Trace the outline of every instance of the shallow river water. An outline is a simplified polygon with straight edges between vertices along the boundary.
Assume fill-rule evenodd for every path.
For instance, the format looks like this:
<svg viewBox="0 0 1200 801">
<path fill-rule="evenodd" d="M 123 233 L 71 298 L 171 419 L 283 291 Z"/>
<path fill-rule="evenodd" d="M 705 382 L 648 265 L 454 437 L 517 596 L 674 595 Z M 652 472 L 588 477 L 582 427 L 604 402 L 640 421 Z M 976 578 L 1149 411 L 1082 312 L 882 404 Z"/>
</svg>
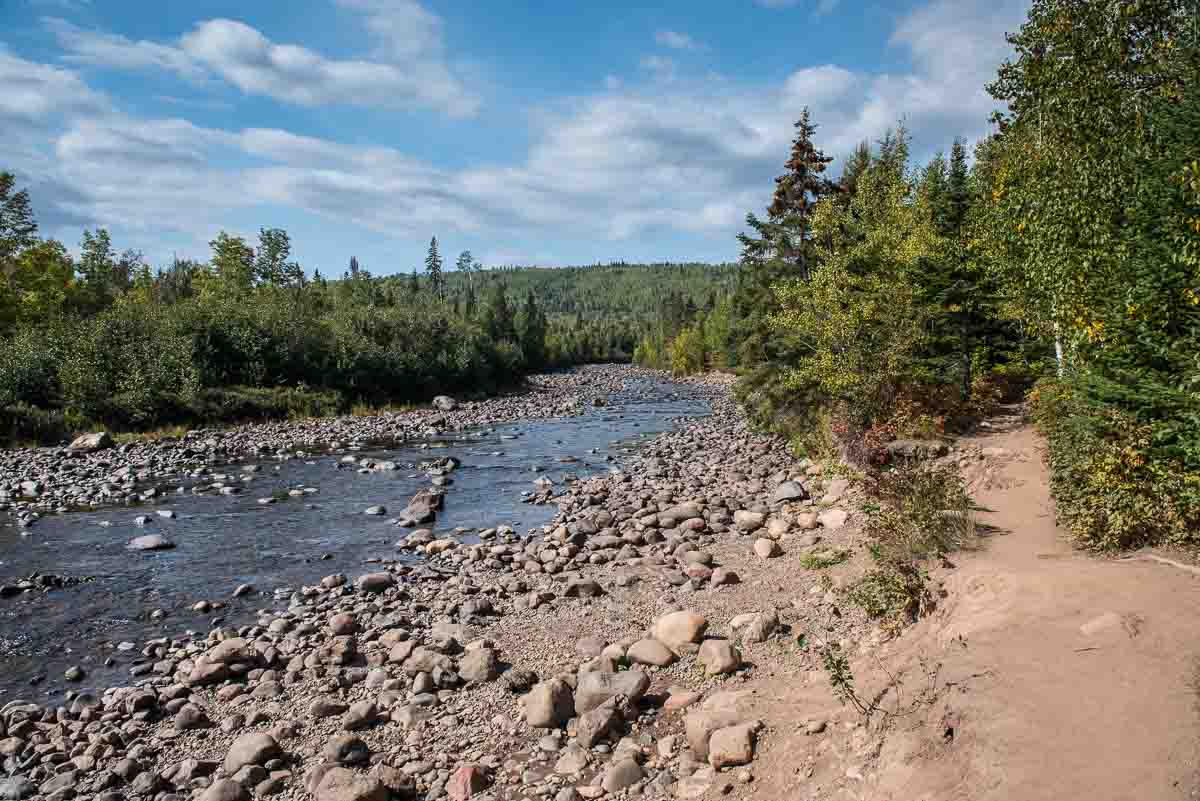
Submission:
<svg viewBox="0 0 1200 801">
<path fill-rule="evenodd" d="M 207 629 L 217 617 L 227 624 L 252 620 L 257 609 L 287 605 L 256 593 L 230 601 L 234 588 L 246 582 L 263 592 L 310 583 L 329 573 L 366 573 L 368 560 L 400 558 L 395 543 L 409 531 L 392 525 L 392 518 L 429 479 L 416 465 L 444 455 L 460 459 L 434 532 L 512 525 L 518 533 L 550 521 L 557 507 L 521 503 L 540 474 L 560 483 L 570 475 L 583 477 L 612 469 L 636 449 L 639 440 L 673 427 L 679 418 L 705 414 L 707 404 L 689 396 L 686 386 L 640 380 L 609 399 L 607 408 L 588 408 L 581 417 L 527 422 L 462 433 L 425 445 L 357 450 L 352 455 L 396 461 L 400 470 L 365 474 L 339 463 L 346 450 L 281 461 L 264 457 L 239 496 L 168 494 L 157 503 L 48 516 L 25 534 L 7 521 L 0 525 L 0 580 L 37 573 L 95 577 L 94 582 L 45 593 L 29 593 L 0 601 L 0 705 L 9 699 L 45 700 L 66 689 L 62 674 L 71 665 L 83 666 L 88 678 L 70 687 L 94 689 L 131 682 L 127 671 L 147 639 Z M 130 552 L 124 548 L 131 537 L 161 533 L 177 545 L 170 551 Z M 315 487 L 317 493 L 262 506 L 256 499 L 298 487 Z M 205 614 L 191 611 L 197 600 L 224 601 L 227 608 Z M 388 515 L 365 516 L 367 506 L 387 506 Z M 123 641 L 138 643 L 138 649 L 123 652 L 116 647 Z M 242 462 L 224 471 L 240 478 Z M 140 514 L 152 520 L 141 528 L 133 523 Z M 175 519 L 161 518 L 155 511 L 174 510 Z M 151 620 L 152 611 L 166 610 L 165 619 Z"/>
</svg>

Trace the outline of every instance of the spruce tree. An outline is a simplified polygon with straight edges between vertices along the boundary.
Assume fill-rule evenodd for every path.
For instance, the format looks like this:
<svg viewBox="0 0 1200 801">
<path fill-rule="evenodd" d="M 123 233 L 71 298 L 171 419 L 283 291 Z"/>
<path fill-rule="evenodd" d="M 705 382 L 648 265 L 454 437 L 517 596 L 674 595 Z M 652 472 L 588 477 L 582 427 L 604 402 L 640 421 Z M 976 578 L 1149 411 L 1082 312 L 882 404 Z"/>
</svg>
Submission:
<svg viewBox="0 0 1200 801">
<path fill-rule="evenodd" d="M 425 262 L 425 267 L 430 279 L 430 286 L 436 298 L 440 300 L 444 298 L 445 289 L 442 271 L 442 260 L 439 254 L 437 238 L 432 237 Z"/>
<path fill-rule="evenodd" d="M 784 174 L 776 179 L 776 189 L 765 220 L 750 213 L 746 221 L 752 232 L 738 234 L 742 248 L 734 304 L 737 323 L 732 335 L 737 343 L 737 362 L 743 373 L 742 394 L 752 414 L 764 420 L 772 416 L 779 406 L 788 404 L 780 380 L 781 371 L 794 361 L 800 346 L 772 329 L 769 317 L 780 309 L 773 287 L 776 283 L 795 278 L 808 280 L 815 267 L 811 220 L 815 206 L 824 197 L 836 194 L 840 188 L 824 175 L 832 159 L 815 145 L 813 137 L 817 129 L 806 107 L 795 126 L 796 134 Z"/>
</svg>

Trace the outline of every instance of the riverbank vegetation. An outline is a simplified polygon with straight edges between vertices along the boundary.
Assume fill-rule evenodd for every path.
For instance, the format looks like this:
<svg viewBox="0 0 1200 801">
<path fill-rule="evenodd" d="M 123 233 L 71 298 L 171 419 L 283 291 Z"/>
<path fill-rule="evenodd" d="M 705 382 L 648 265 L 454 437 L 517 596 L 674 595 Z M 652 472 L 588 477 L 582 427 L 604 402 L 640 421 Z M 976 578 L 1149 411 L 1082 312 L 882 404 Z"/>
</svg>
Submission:
<svg viewBox="0 0 1200 801">
<path fill-rule="evenodd" d="M 841 177 L 831 180 L 816 125 L 807 114 L 797 123 L 794 145 L 765 217 L 748 217 L 730 323 L 701 314 L 640 345 L 638 359 L 683 373 L 714 365 L 738 370 L 740 398 L 756 423 L 791 435 L 802 450 L 860 464 L 882 462 L 889 439 L 934 436 L 968 426 L 1003 400 L 1018 400 L 1027 388 L 1035 419 L 1046 436 L 1058 515 L 1081 545 L 1104 550 L 1165 542 L 1200 543 L 1200 138 L 1198 11 L 1192 0 L 1035 0 L 1021 30 L 1007 37 L 1014 53 L 987 88 L 999 106 L 991 133 L 968 154 L 965 143 L 947 131 L 947 153 L 915 165 L 904 125 L 842 159 Z"/>
<path fill-rule="evenodd" d="M 77 259 L 59 241 L 39 239 L 28 193 L 19 190 L 11 173 L 0 175 L 0 438 L 52 442 L 96 424 L 124 431 L 171 425 L 334 414 L 357 407 L 424 401 L 439 393 L 476 395 L 512 385 L 528 372 L 583 363 L 629 360 L 641 330 L 658 313 L 659 303 L 704 303 L 733 271 L 720 266 L 616 264 L 566 270 L 483 269 L 467 253 L 459 257 L 458 272 L 445 271 L 436 239 L 431 242 L 422 272 L 375 278 L 353 258 L 342 277 L 331 279 L 304 269 L 291 258 L 291 240 L 283 229 L 263 229 L 254 244 L 223 232 L 212 241 L 209 262 L 179 261 L 155 271 L 136 250 L 116 251 L 106 230 L 85 231 Z"/>
</svg>

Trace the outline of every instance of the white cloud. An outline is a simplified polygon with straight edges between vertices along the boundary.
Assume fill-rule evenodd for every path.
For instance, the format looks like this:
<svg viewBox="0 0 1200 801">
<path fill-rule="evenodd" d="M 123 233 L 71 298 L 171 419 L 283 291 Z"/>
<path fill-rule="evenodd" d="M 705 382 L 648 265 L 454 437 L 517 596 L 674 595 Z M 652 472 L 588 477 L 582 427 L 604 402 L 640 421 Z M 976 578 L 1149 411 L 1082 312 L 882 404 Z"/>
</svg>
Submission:
<svg viewBox="0 0 1200 801">
<path fill-rule="evenodd" d="M 276 43 L 252 26 L 232 19 L 211 19 L 199 23 L 176 42 L 135 41 L 121 35 L 81 28 L 61 18 L 45 18 L 44 23 L 65 51 L 66 61 L 96 67 L 135 70 L 168 70 L 195 82 L 210 74 L 218 76 L 244 92 L 304 106 L 333 105 L 380 106 L 390 108 L 431 107 L 455 117 L 472 116 L 481 102 L 452 72 L 444 59 L 440 19 L 412 0 L 339 0 L 340 4 L 363 15 L 363 21 L 374 42 L 375 60 L 329 58 L 301 45 Z"/>
<path fill-rule="evenodd" d="M 655 36 L 656 41 L 659 45 L 673 49 L 682 50 L 694 50 L 700 48 L 700 44 L 686 33 L 669 30 L 663 30 L 657 32 Z"/>
<path fill-rule="evenodd" d="M 194 81 L 202 79 L 205 74 L 204 69 L 182 50 L 173 46 L 145 40 L 135 41 L 120 35 L 81 28 L 61 18 L 48 17 L 43 19 L 43 23 L 55 36 L 60 46 L 67 51 L 64 59 L 70 63 L 131 70 L 154 69 L 170 71 Z"/>
<path fill-rule="evenodd" d="M 525 253 L 565 234 L 587 247 L 622 241 L 646 248 L 670 235 L 711 237 L 735 251 L 732 237 L 746 211 L 763 208 L 786 156 L 797 116 L 806 105 L 819 125 L 817 143 L 831 156 L 845 156 L 861 139 L 874 139 L 905 114 L 920 157 L 958 136 L 975 137 L 986 131 L 991 102 L 981 87 L 1005 52 L 999 32 L 1021 21 L 1029 0 L 937 0 L 900 21 L 890 43 L 911 57 L 911 70 L 877 75 L 832 64 L 803 67 L 774 83 L 680 77 L 669 83 L 646 79 L 626 85 L 615 79 L 591 95 L 564 100 L 535 116 L 531 147 L 517 160 L 444 169 L 390 147 L 350 144 L 274 129 L 220 130 L 200 127 L 182 119 L 148 120 L 118 115 L 71 70 L 25 61 L 0 48 L 0 130 L 21 124 L 55 146 L 35 165 L 52 188 L 61 219 L 89 219 L 145 231 L 148 238 L 179 231 L 202 243 L 219 227 L 244 227 L 247 208 L 261 203 L 297 209 L 398 239 L 426 240 L 430 233 L 468 235 Z M 308 50 L 274 45 L 251 28 L 221 30 L 221 44 L 191 42 L 189 51 L 228 65 L 230 81 L 309 103 L 351 78 L 323 73 L 330 62 Z M 671 75 L 671 60 L 656 57 L 645 66 L 657 76 Z M 31 137 L 17 155 L 27 172 L 34 171 Z M 300 86 L 275 86 L 273 75 L 307 76 Z M 388 28 L 382 22 L 371 30 L 380 47 L 389 47 Z"/>
</svg>

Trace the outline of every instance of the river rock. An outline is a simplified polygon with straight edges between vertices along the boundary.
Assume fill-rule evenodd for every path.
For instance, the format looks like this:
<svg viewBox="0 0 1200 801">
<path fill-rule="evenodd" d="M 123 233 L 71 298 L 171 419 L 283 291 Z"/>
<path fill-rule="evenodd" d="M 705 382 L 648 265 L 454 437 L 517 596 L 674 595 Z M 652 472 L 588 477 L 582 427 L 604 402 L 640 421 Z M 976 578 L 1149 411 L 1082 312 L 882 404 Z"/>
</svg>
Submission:
<svg viewBox="0 0 1200 801">
<path fill-rule="evenodd" d="M 556 728 L 566 723 L 575 714 L 575 703 L 571 687 L 560 679 L 555 678 L 535 685 L 523 699 L 526 721 L 531 728 Z"/>
<path fill-rule="evenodd" d="M 250 796 L 242 784 L 231 779 L 219 779 L 209 786 L 199 797 L 199 801 L 249 801 Z"/>
<path fill-rule="evenodd" d="M 663 667 L 673 664 L 678 658 L 674 652 L 662 643 L 654 639 L 642 639 L 630 646 L 625 657 L 632 663 L 654 666 Z"/>
<path fill-rule="evenodd" d="M 475 795 L 484 791 L 490 784 L 489 777 L 483 768 L 474 764 L 460 766 L 450 778 L 446 785 L 446 793 L 452 801 L 465 801 Z"/>
<path fill-rule="evenodd" d="M 624 758 L 611 765 L 605 773 L 602 782 L 603 789 L 609 793 L 616 793 L 629 787 L 641 780 L 645 775 L 639 764 L 632 758 Z"/>
<path fill-rule="evenodd" d="M 706 675 L 717 675 L 731 673 L 737 670 L 741 663 L 741 658 L 736 648 L 730 641 L 721 639 L 705 640 L 701 645 L 698 656 L 699 660 L 705 667 Z"/>
<path fill-rule="evenodd" d="M 771 498 L 771 502 L 777 504 L 787 502 L 804 500 L 808 498 L 808 493 L 804 486 L 798 482 L 794 481 L 787 481 L 780 484 L 774 491 Z"/>
<path fill-rule="evenodd" d="M 650 685 L 650 679 L 646 674 L 638 670 L 630 670 L 617 673 L 598 671 L 579 674 L 574 699 L 575 713 L 582 714 L 594 709 L 615 696 L 624 695 L 632 702 L 636 702 L 643 696 Z"/>
<path fill-rule="evenodd" d="M 781 550 L 777 542 L 771 539 L 765 538 L 758 538 L 753 545 L 753 550 L 758 557 L 764 559 L 768 559 L 776 557 L 781 554 Z"/>
<path fill-rule="evenodd" d="M 82 435 L 73 440 L 68 447 L 68 450 L 74 453 L 88 454 L 111 448 L 114 444 L 114 440 L 106 430 Z"/>
<path fill-rule="evenodd" d="M 698 613 L 690 610 L 685 610 L 667 614 L 659 618 L 652 627 L 652 634 L 654 638 L 677 653 L 681 651 L 687 643 L 697 643 L 701 640 L 708 625 L 706 618 Z"/>
<path fill-rule="evenodd" d="M 838 508 L 833 508 L 820 513 L 818 520 L 823 527 L 830 530 L 836 530 L 842 528 L 845 524 L 848 518 L 848 514 L 845 510 Z"/>
<path fill-rule="evenodd" d="M 314 795 L 317 801 L 388 801 L 389 793 L 387 788 L 377 776 L 358 772 L 342 767 L 334 767 L 324 773 L 317 785 Z"/>
<path fill-rule="evenodd" d="M 458 673 L 466 682 L 483 683 L 494 680 L 499 674 L 499 662 L 495 650 L 488 648 L 476 648 L 469 651 L 459 660 Z"/>
<path fill-rule="evenodd" d="M 276 740 L 270 735 L 259 731 L 242 735 L 235 740 L 229 749 L 225 758 L 223 767 L 226 774 L 231 776 L 247 765 L 263 765 L 269 760 L 281 757 L 283 752 Z"/>
<path fill-rule="evenodd" d="M 130 540 L 126 546 L 127 550 L 140 551 L 152 551 L 173 549 L 176 545 L 161 535 L 155 534 L 138 536 Z"/>
<path fill-rule="evenodd" d="M 713 732 L 708 742 L 708 757 L 710 765 L 717 770 L 727 767 L 749 764 L 753 759 L 754 753 L 755 735 L 758 728 L 756 724 L 748 723 L 721 728 Z"/>
<path fill-rule="evenodd" d="M 458 406 L 457 401 L 452 397 L 444 395 L 438 395 L 432 399 L 432 405 L 439 410 L 445 412 L 454 411 Z"/>
<path fill-rule="evenodd" d="M 743 533 L 751 533 L 761 528 L 764 524 L 766 515 L 760 512 L 756 512 L 747 510 L 739 510 L 734 513 L 734 523 L 736 528 Z"/>
<path fill-rule="evenodd" d="M 381 593 L 395 585 L 395 581 L 394 577 L 391 573 L 385 572 L 376 572 L 374 573 L 364 574 L 357 579 L 356 586 L 360 591 L 370 593 Z"/>
</svg>

